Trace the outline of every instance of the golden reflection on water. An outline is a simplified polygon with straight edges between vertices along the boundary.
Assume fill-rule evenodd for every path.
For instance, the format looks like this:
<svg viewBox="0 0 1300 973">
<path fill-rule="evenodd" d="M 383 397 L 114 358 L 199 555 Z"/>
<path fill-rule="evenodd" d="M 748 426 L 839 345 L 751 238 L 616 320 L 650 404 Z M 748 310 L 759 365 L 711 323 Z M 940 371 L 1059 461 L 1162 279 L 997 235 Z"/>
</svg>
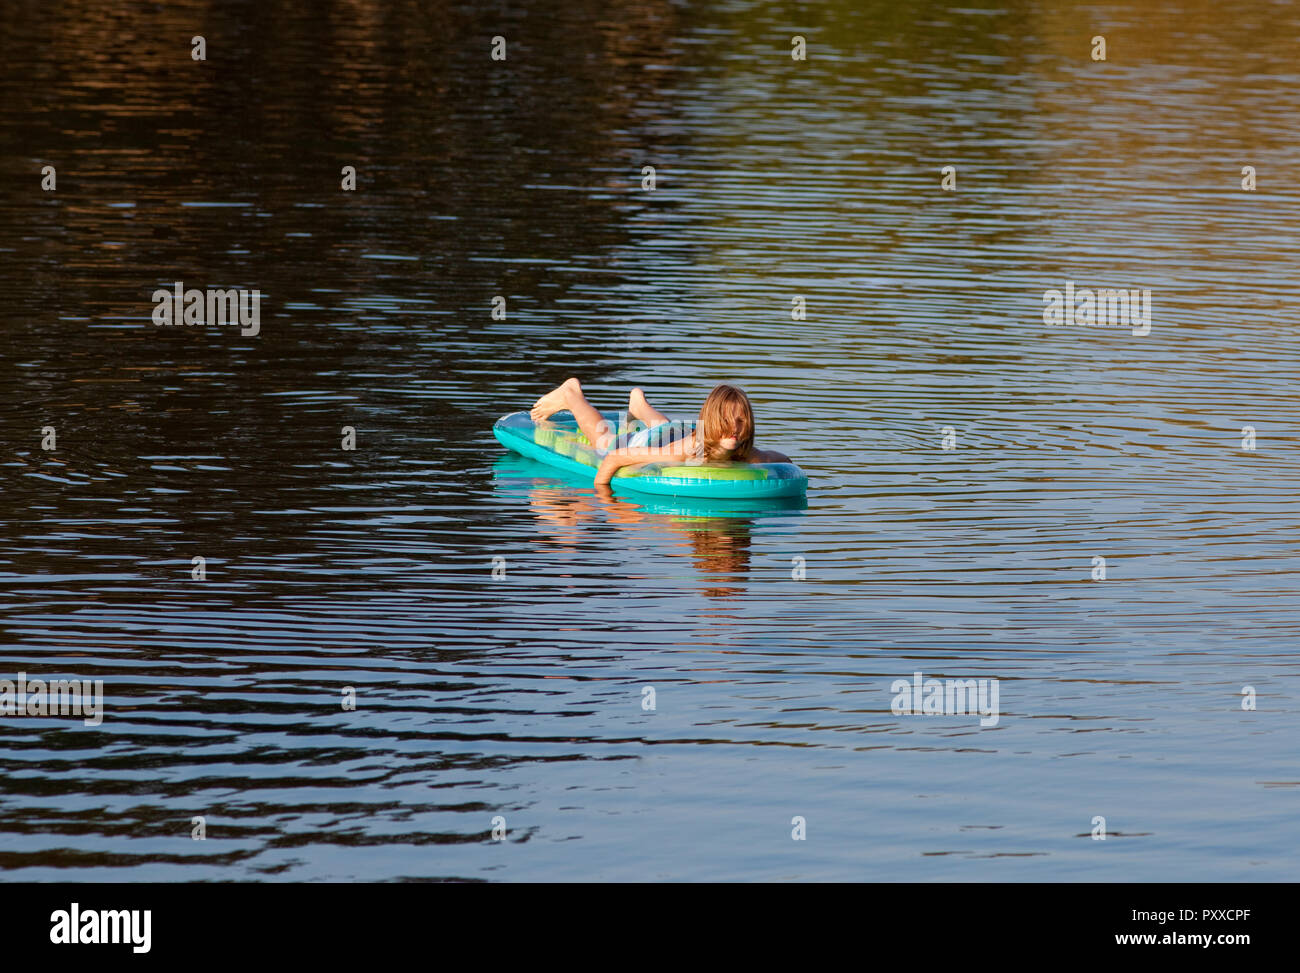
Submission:
<svg viewBox="0 0 1300 973">
<path fill-rule="evenodd" d="M 745 594 L 750 564 L 751 526 L 744 517 L 699 517 L 650 513 L 639 503 L 618 497 L 609 490 L 578 490 L 539 481 L 528 493 L 528 502 L 542 530 L 556 545 L 575 554 L 583 543 L 586 531 L 599 524 L 607 524 L 628 532 L 628 547 L 640 546 L 646 533 L 668 534 L 678 539 L 677 550 L 669 550 L 669 557 L 688 557 L 695 570 L 700 592 L 704 597 L 716 599 L 735 598 Z"/>
</svg>

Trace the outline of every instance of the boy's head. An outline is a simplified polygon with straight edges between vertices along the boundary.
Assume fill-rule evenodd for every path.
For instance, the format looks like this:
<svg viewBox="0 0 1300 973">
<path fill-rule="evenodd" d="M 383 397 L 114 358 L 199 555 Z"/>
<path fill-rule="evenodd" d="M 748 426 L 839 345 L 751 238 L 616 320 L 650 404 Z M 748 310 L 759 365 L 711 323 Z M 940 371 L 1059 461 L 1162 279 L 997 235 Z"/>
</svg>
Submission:
<svg viewBox="0 0 1300 973">
<path fill-rule="evenodd" d="M 754 441 L 754 416 L 749 400 L 743 391 L 731 385 L 721 384 L 713 389 L 702 405 L 697 426 L 697 432 L 708 460 L 728 459 L 747 460 Z"/>
</svg>

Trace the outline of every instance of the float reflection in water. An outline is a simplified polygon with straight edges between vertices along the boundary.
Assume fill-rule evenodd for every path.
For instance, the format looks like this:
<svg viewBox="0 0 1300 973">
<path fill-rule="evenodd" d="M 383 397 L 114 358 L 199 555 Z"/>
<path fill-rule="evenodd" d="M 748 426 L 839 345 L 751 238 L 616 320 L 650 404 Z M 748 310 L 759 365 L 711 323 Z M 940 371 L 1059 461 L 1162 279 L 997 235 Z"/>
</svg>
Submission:
<svg viewBox="0 0 1300 973">
<path fill-rule="evenodd" d="M 729 597 L 743 594 L 748 579 L 753 521 L 762 518 L 801 516 L 808 504 L 805 496 L 759 500 L 715 500 L 681 497 L 637 496 L 635 500 L 614 496 L 611 490 L 591 487 L 581 476 L 512 453 L 497 460 L 493 467 L 498 496 L 526 498 L 544 532 L 561 545 L 576 551 L 582 531 L 595 524 L 606 524 L 643 533 L 646 529 L 685 541 L 695 566 L 704 582 L 702 593 L 710 597 Z"/>
</svg>

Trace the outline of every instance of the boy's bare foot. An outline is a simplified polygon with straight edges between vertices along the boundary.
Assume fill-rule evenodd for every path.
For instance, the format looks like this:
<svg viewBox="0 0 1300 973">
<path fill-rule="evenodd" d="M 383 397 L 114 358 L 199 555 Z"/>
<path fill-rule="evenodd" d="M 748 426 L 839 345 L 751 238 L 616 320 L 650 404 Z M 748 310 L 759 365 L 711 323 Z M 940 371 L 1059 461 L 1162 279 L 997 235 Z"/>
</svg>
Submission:
<svg viewBox="0 0 1300 973">
<path fill-rule="evenodd" d="M 568 408 L 567 401 L 567 390 L 571 383 L 576 384 L 577 380 L 571 378 L 550 392 L 540 397 L 530 411 L 530 417 L 535 423 L 547 419 L 552 415 Z"/>
</svg>

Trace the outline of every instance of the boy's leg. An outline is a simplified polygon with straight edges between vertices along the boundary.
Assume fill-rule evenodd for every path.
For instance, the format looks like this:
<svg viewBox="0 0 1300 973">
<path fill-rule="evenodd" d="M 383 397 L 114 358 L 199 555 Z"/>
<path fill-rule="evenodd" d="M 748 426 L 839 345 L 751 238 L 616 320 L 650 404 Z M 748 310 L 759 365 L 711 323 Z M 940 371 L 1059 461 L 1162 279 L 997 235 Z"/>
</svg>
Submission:
<svg viewBox="0 0 1300 973">
<path fill-rule="evenodd" d="M 535 422 L 541 421 L 560 411 L 568 410 L 572 413 L 589 442 L 597 448 L 606 448 L 614 436 L 609 423 L 585 398 L 578 379 L 570 378 L 554 390 L 540 398 L 529 413 Z"/>
<path fill-rule="evenodd" d="M 641 388 L 632 388 L 629 398 L 628 410 L 631 415 L 645 424 L 649 427 L 660 425 L 669 421 L 665 416 L 649 404 Z"/>
</svg>

